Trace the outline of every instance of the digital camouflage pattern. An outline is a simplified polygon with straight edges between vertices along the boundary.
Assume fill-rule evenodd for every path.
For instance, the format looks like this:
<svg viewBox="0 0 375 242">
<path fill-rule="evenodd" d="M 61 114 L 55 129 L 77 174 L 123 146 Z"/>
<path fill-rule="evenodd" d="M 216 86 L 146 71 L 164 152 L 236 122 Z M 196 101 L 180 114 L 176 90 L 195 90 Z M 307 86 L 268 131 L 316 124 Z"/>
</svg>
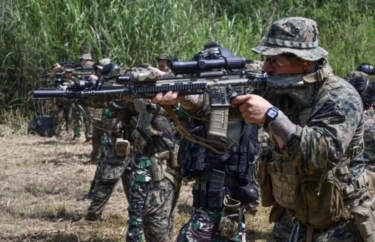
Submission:
<svg viewBox="0 0 375 242">
<path fill-rule="evenodd" d="M 126 238 L 126 242 L 135 241 L 143 241 L 144 227 L 144 219 L 146 214 L 145 209 L 145 205 L 148 192 L 150 188 L 151 182 L 151 174 L 149 168 L 151 164 L 151 160 L 147 157 L 137 156 L 134 152 L 133 159 L 131 169 L 131 174 L 129 196 L 130 194 L 129 201 L 128 211 L 129 223 Z"/>
<path fill-rule="evenodd" d="M 71 105 L 67 104 L 60 104 L 56 106 L 58 106 L 58 110 L 56 111 L 54 123 L 54 133 L 59 139 L 61 136 L 62 128 L 65 122 L 66 127 L 65 125 L 66 133 L 67 131 L 68 133 L 72 126 L 71 121 L 72 123 L 72 110 Z"/>
<path fill-rule="evenodd" d="M 312 242 L 348 242 L 361 241 L 361 239 L 357 237 L 356 233 L 353 232 L 347 223 L 342 223 L 338 225 L 331 228 L 323 229 L 315 229 L 313 233 L 313 237 Z M 300 226 L 299 228 L 298 239 L 294 240 L 290 240 L 289 238 L 292 233 L 294 225 L 291 220 L 292 219 L 285 215 L 281 217 L 279 222 L 275 224 L 270 236 L 267 240 L 267 242 L 287 242 L 291 241 L 298 242 L 306 242 L 307 240 L 306 238 L 307 230 L 305 226 Z"/>
<path fill-rule="evenodd" d="M 171 240 L 172 236 L 174 220 L 173 212 L 176 206 L 181 183 L 173 184 L 167 177 L 158 182 L 153 182 L 150 170 L 151 161 L 149 157 L 134 154 L 131 172 L 131 182 L 129 194 L 129 205 L 128 210 L 129 224 L 126 239 L 127 242 L 137 241 L 138 242 L 143 241 L 143 235 L 147 241 L 163 242 Z"/>
<path fill-rule="evenodd" d="M 74 112 L 73 113 L 73 119 L 74 133 L 74 137 L 78 137 L 77 138 L 81 137 L 81 135 L 83 124 L 85 127 L 85 136 L 87 140 L 88 141 L 92 139 L 93 126 L 89 119 L 85 117 L 86 113 L 88 115 L 90 115 L 90 111 L 87 107 L 83 107 L 85 113 L 84 113 L 80 110 L 78 108 L 75 104 L 73 107 Z"/>
<path fill-rule="evenodd" d="M 364 77 L 369 78 L 369 75 L 363 72 L 359 71 L 350 71 L 345 78 L 348 81 L 350 81 L 356 78 L 357 77 Z"/>
<path fill-rule="evenodd" d="M 375 172 L 375 116 L 371 117 L 374 113 L 374 109 L 369 109 L 371 110 L 365 111 L 364 118 L 364 133 L 363 140 L 364 138 L 365 147 L 363 155 L 365 164 L 366 164 L 366 169 L 368 169 L 374 172 Z"/>
<path fill-rule="evenodd" d="M 316 201 L 307 200 L 305 204 L 295 204 L 297 196 L 297 185 L 302 176 L 326 174 L 333 166 L 341 164 L 349 159 L 348 174 L 335 175 L 344 189 L 350 185 L 355 180 L 364 174 L 364 164 L 360 148 L 359 153 L 352 152 L 352 148 L 361 144 L 363 133 L 363 107 L 361 98 L 355 88 L 347 82 L 333 74 L 330 70 L 324 78 L 315 75 L 313 82 L 314 87 L 308 91 L 307 95 L 313 90 L 310 107 L 301 107 L 288 94 L 282 95 L 272 95 L 272 91 L 266 99 L 279 108 L 298 127 L 283 149 L 279 149 L 271 131 L 272 143 L 269 148 L 272 153 L 272 159 L 269 155 L 267 159 L 268 165 L 267 170 L 271 177 L 272 194 L 282 213 L 284 207 L 288 215 L 297 212 L 308 214 L 307 204 L 317 209 Z M 297 17 L 283 18 L 271 24 L 262 45 L 252 49 L 257 53 L 268 56 L 274 56 L 289 53 L 293 54 L 304 60 L 315 61 L 327 56 L 328 52 L 318 46 L 318 34 L 317 25 L 314 20 Z M 355 232 L 343 224 L 348 222 L 338 222 L 333 227 L 322 230 L 314 230 L 314 241 L 357 241 Z M 281 213 L 271 213 L 272 220 L 276 223 L 268 241 L 289 241 L 293 226 Z M 365 189 L 361 187 L 349 193 L 350 198 L 344 195 L 344 204 L 349 207 L 349 202 L 364 195 Z M 301 224 L 299 233 L 292 241 L 306 241 L 306 227 Z M 307 197 L 315 192 L 308 189 L 303 192 Z M 283 170 L 277 170 L 277 165 L 282 166 Z M 322 211 L 327 211 L 325 207 L 321 207 Z M 302 205 L 306 210 L 301 212 Z"/>
<path fill-rule="evenodd" d="M 121 177 L 124 190 L 127 198 L 129 197 L 128 193 L 129 189 L 129 170 L 126 169 L 126 164 L 129 163 L 125 161 L 126 157 L 121 157 L 116 155 L 114 145 L 110 137 L 106 133 L 102 138 L 102 153 L 99 162 L 98 177 L 95 178 L 95 182 L 92 201 L 87 211 L 86 220 L 95 220 L 100 218 L 105 206 L 112 194 L 115 187 L 117 183 Z M 131 157 L 127 157 L 127 159 L 131 159 Z"/>
<path fill-rule="evenodd" d="M 99 128 L 101 126 L 103 126 L 103 122 L 95 120 L 94 119 L 92 138 L 92 150 L 90 156 L 91 157 L 91 161 L 95 161 L 97 160 L 100 153 L 101 141 L 102 138 L 105 132 L 103 129 Z M 98 124 L 99 127 L 97 127 Z"/>
<path fill-rule="evenodd" d="M 202 241 L 221 242 L 233 241 L 234 242 L 246 242 L 245 224 L 240 222 L 238 233 L 234 238 L 229 239 L 220 235 L 220 233 L 218 230 L 218 226 L 222 215 L 222 211 L 213 211 L 207 210 L 197 209 L 192 217 L 187 224 L 182 227 L 176 241 L 181 242 L 198 242 Z"/>
<path fill-rule="evenodd" d="M 293 54 L 304 60 L 313 61 L 318 60 L 328 55 L 328 52 L 322 48 L 318 46 L 318 31 L 317 24 L 314 20 L 301 17 L 287 17 L 274 22 L 270 25 L 264 38 L 262 44 L 252 49 L 256 53 L 266 56 L 275 56 L 288 53 Z"/>
</svg>

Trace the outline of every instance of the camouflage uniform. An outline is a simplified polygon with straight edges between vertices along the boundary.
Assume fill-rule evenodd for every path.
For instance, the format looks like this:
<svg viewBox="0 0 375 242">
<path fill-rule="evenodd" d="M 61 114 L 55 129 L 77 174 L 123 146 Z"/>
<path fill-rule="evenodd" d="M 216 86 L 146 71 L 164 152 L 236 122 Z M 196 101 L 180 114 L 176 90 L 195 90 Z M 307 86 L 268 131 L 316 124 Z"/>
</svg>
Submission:
<svg viewBox="0 0 375 242">
<path fill-rule="evenodd" d="M 374 172 L 375 172 L 375 116 L 370 117 L 372 116 L 370 115 L 374 113 L 374 110 L 371 108 L 370 110 L 366 110 L 364 116 L 364 139 L 365 147 L 363 157 L 364 155 L 364 161 L 366 165 L 366 168 Z"/>
<path fill-rule="evenodd" d="M 207 144 L 211 141 L 216 141 L 226 146 L 232 145 L 227 154 L 218 154 L 210 149 L 183 139 L 180 145 L 180 152 L 179 156 L 183 178 L 195 181 L 193 188 L 193 201 L 194 213 L 188 223 L 183 226 L 176 241 L 194 242 L 199 241 L 213 241 L 217 242 L 232 241 L 246 241 L 244 212 L 246 206 L 251 205 L 251 209 L 256 210 L 256 204 L 259 197 L 254 180 L 256 148 L 256 126 L 244 124 L 241 114 L 237 108 L 229 107 L 229 118 L 227 134 L 227 139 L 211 135 L 207 131 L 210 127 L 209 114 L 213 111 L 210 106 L 209 95 L 192 95 L 184 96 L 184 100 L 179 106 L 192 117 L 191 126 L 195 128 L 202 127 L 194 135 L 208 139 Z M 234 56 L 229 50 L 215 43 L 208 49 L 204 48 L 204 53 L 219 53 Z M 261 62 L 249 63 L 246 68 L 250 71 L 264 73 L 260 70 Z M 203 57 L 202 51 L 193 57 L 196 62 Z M 249 196 L 239 195 L 245 193 Z"/>
<path fill-rule="evenodd" d="M 111 196 L 116 185 L 120 178 L 122 179 L 123 188 L 128 199 L 130 169 L 127 169 L 131 158 L 130 156 L 117 155 L 115 147 L 116 140 L 119 136 L 120 128 L 119 130 L 120 124 L 117 118 L 113 118 L 113 115 L 117 116 L 117 112 L 112 113 L 112 116 L 108 116 L 108 112 L 104 113 L 102 122 L 104 126 L 110 129 L 110 130 L 104 133 L 101 139 L 101 155 L 92 185 L 89 192 L 93 194 L 92 201 L 87 211 L 86 220 L 96 220 L 100 217 L 105 206 Z"/>
<path fill-rule="evenodd" d="M 312 73 L 300 78 L 299 82 L 303 79 L 306 88 L 303 94 L 298 94 L 296 88 L 285 89 L 284 93 L 275 93 L 277 89 L 271 90 L 266 97 L 270 102 L 277 107 L 298 127 L 282 150 L 277 145 L 271 130 L 264 127 L 269 134 L 269 148 L 263 155 L 259 173 L 263 206 L 272 206 L 270 221 L 276 223 L 267 241 L 322 241 L 360 241 L 352 227 L 348 210 L 351 206 L 355 206 L 366 196 L 367 180 L 363 159 L 363 127 L 362 102 L 356 90 L 348 83 L 333 74 L 325 58 L 328 52 L 318 46 L 318 32 L 316 22 L 310 19 L 295 17 L 281 19 L 273 23 L 268 30 L 263 44 L 253 49 L 257 53 L 266 56 L 276 56 L 284 54 L 293 54 L 304 60 L 311 61 L 319 61 L 322 67 Z M 329 182 L 336 181 L 340 188 L 334 188 L 337 193 L 331 192 Z M 337 213 L 331 214 L 331 201 L 335 203 Z M 266 137 L 263 142 L 268 142 Z"/>
<path fill-rule="evenodd" d="M 77 105 L 73 106 L 74 111 L 73 116 L 74 124 L 73 122 L 74 128 L 74 135 L 73 139 L 82 137 L 81 136 L 81 130 L 84 124 L 85 128 L 85 134 L 86 142 L 88 142 L 92 140 L 93 130 L 93 125 L 87 116 L 91 116 L 94 111 L 96 111 L 91 108 L 84 106 L 82 107 L 84 112 L 81 111 L 83 110 L 78 109 Z M 75 75 L 79 77 L 78 78 L 82 79 L 86 79 L 92 73 L 86 72 L 75 72 Z M 81 59 L 85 59 L 92 60 L 91 54 L 84 54 L 79 58 Z M 91 68 L 93 64 L 88 64 L 84 66 L 80 66 L 83 68 Z"/>
<path fill-rule="evenodd" d="M 67 104 L 57 99 L 55 102 L 58 108 L 55 114 L 54 127 L 54 133 L 56 137 L 61 137 L 62 127 L 65 120 L 65 125 L 66 132 L 69 132 L 70 127 L 71 128 L 72 108 L 70 104 Z"/>
<path fill-rule="evenodd" d="M 164 116 L 159 114 L 141 113 L 138 116 L 133 118 L 133 126 L 134 130 L 132 134 L 134 141 L 134 147 L 133 160 L 131 168 L 132 172 L 131 182 L 129 194 L 129 205 L 128 209 L 129 225 L 126 237 L 126 242 L 135 241 L 143 241 L 143 233 L 146 241 L 170 241 L 172 237 L 173 223 L 173 214 L 178 198 L 181 182 L 178 169 L 174 168 L 172 154 L 175 147 L 173 126 L 169 120 Z M 151 140 L 147 142 L 145 137 L 141 135 L 143 128 L 136 128 L 135 123 L 140 123 L 147 122 L 151 117 L 150 123 L 146 126 L 150 125 L 153 130 L 148 135 Z M 158 135 L 158 131 L 162 133 Z M 161 157 L 157 158 L 159 154 Z M 151 129 L 147 129 L 147 132 Z"/>
</svg>

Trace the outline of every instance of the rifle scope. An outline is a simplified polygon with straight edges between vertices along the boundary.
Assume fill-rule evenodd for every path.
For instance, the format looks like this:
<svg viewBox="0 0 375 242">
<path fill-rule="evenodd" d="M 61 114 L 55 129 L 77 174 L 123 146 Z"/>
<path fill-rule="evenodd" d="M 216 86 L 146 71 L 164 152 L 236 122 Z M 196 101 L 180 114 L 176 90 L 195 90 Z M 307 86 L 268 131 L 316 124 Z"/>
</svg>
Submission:
<svg viewBox="0 0 375 242">
<path fill-rule="evenodd" d="M 175 73 L 192 73 L 204 71 L 210 71 L 214 69 L 241 69 L 245 67 L 246 63 L 246 59 L 243 57 L 226 57 L 228 58 L 223 58 L 212 60 L 207 60 L 203 59 L 198 61 L 172 61 L 171 64 L 171 70 Z"/>
</svg>

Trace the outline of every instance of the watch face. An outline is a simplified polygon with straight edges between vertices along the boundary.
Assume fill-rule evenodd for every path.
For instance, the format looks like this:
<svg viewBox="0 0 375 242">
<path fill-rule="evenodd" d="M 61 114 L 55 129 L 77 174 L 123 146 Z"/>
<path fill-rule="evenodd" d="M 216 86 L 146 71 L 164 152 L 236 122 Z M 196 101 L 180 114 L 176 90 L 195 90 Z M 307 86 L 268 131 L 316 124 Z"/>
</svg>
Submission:
<svg viewBox="0 0 375 242">
<path fill-rule="evenodd" d="M 273 118 L 277 117 L 278 111 L 279 110 L 271 109 L 270 109 L 267 114 L 269 117 Z"/>
</svg>

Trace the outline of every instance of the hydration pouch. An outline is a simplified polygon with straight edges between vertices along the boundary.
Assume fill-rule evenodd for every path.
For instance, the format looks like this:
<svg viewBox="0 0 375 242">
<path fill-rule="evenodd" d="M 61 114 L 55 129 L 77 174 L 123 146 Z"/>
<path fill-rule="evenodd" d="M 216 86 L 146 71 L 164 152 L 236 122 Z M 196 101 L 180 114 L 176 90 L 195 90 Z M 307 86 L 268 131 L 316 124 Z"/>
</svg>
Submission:
<svg viewBox="0 0 375 242">
<path fill-rule="evenodd" d="M 119 156 L 128 156 L 130 153 L 130 144 L 128 140 L 124 140 L 123 138 L 117 138 L 116 140 L 115 147 L 116 155 Z"/>
<path fill-rule="evenodd" d="M 220 232 L 221 236 L 223 236 L 227 238 L 233 238 L 239 231 L 239 223 L 241 222 L 242 218 L 242 213 L 241 202 L 232 198 L 230 198 L 227 194 L 224 199 L 224 207 L 222 211 L 222 215 L 219 224 L 218 229 Z"/>
<path fill-rule="evenodd" d="M 151 160 L 150 173 L 151 171 L 152 179 L 155 183 L 156 182 L 163 180 L 165 177 L 165 171 L 167 166 L 166 163 L 166 159 L 170 158 L 169 157 L 169 151 L 163 151 L 165 152 L 160 152 L 155 154 L 155 155 L 150 158 Z"/>
</svg>

